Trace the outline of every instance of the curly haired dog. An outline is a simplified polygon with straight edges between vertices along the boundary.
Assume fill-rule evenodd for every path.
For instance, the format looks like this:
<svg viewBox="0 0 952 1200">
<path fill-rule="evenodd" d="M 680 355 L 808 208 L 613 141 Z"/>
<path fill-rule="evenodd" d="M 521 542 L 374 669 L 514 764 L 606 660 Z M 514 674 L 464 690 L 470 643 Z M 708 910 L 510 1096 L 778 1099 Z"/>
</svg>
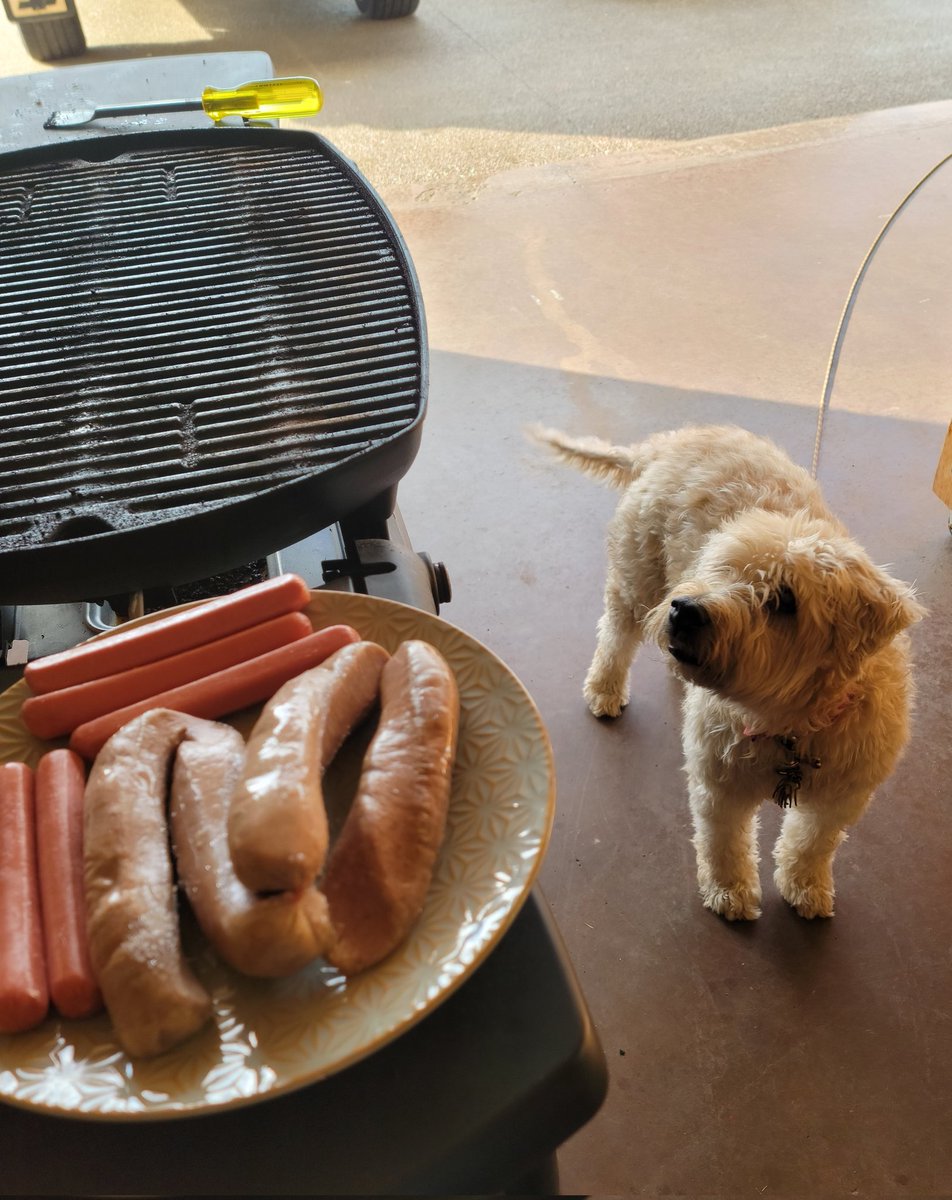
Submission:
<svg viewBox="0 0 952 1200">
<path fill-rule="evenodd" d="M 616 447 L 595 438 L 576 439 L 541 427 L 530 432 L 570 463 L 625 490 L 608 530 L 608 572 L 596 651 L 583 688 L 589 708 L 598 717 L 618 717 L 629 698 L 628 680 L 634 652 L 644 636 L 657 642 L 686 684 L 682 730 L 701 897 L 705 906 L 730 920 L 757 918 L 761 903 L 756 832 L 758 807 L 771 796 L 786 810 L 775 851 L 775 882 L 786 901 L 803 917 L 832 916 L 834 899 L 832 865 L 835 851 L 867 806 L 874 790 L 892 771 L 908 739 L 912 686 L 905 629 L 924 615 L 911 589 L 875 565 L 828 509 L 815 482 L 774 444 L 736 427 L 703 427 L 658 434 L 632 447 Z"/>
</svg>

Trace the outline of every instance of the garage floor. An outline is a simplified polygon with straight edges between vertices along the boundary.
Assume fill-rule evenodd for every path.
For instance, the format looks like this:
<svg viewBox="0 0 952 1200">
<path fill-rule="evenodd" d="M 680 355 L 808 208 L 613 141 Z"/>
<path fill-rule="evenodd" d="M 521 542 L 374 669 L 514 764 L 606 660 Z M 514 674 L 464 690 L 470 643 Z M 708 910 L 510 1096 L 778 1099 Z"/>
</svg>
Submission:
<svg viewBox="0 0 952 1200">
<path fill-rule="evenodd" d="M 823 431 L 818 475 L 828 497 L 876 559 L 917 584 L 933 615 L 914 631 L 920 694 L 915 739 L 904 762 L 840 855 L 838 914 L 831 923 L 803 923 L 773 893 L 766 865 L 779 814 L 763 814 L 766 908 L 757 925 L 737 929 L 703 912 L 696 898 L 677 732 L 679 691 L 654 650 L 644 649 L 635 664 L 632 705 L 616 724 L 598 723 L 586 712 L 579 689 L 591 653 L 603 577 L 602 532 L 615 498 L 595 483 L 551 462 L 524 441 L 520 428 L 531 419 L 623 441 L 685 422 L 729 421 L 775 437 L 801 464 L 810 465 L 829 349 L 854 274 L 887 215 L 919 177 L 952 148 L 952 105 L 917 114 L 889 114 L 778 149 L 758 136 L 708 146 L 690 162 L 589 164 L 498 179 L 469 208 L 398 207 L 419 267 L 437 342 L 427 442 L 402 491 L 403 510 L 416 539 L 450 563 L 457 596 L 445 614 L 488 642 L 516 669 L 540 704 L 555 746 L 561 802 L 542 884 L 561 925 L 611 1061 L 612 1089 L 603 1113 L 561 1153 L 565 1189 L 619 1195 L 933 1196 L 952 1191 L 952 1017 L 948 1000 L 952 919 L 945 901 L 950 865 L 948 690 L 952 625 L 952 538 L 930 487 L 948 418 L 950 289 L 946 231 L 952 210 L 952 166 L 939 173 L 910 204 L 872 262 L 852 314 Z"/>
<path fill-rule="evenodd" d="M 685 422 L 732 422 L 774 437 L 802 464 L 810 466 L 830 348 L 853 281 L 882 225 L 918 180 L 952 151 L 952 79 L 945 77 L 952 24 L 939 3 L 875 4 L 850 28 L 823 3 L 803 5 L 798 30 L 786 4 L 727 5 L 716 25 L 708 4 L 512 3 L 423 0 L 418 17 L 391 27 L 358 23 L 349 5 L 292 0 L 265 13 L 219 0 L 167 4 L 88 4 L 87 33 L 98 57 L 254 47 L 271 53 L 278 73 L 314 72 L 330 87 L 324 130 L 358 160 L 391 204 L 421 274 L 432 345 L 431 406 L 419 459 L 400 489 L 401 508 L 416 545 L 448 563 L 455 597 L 443 614 L 484 641 L 513 667 L 538 702 L 554 743 L 559 779 L 559 813 L 542 880 L 610 1058 L 611 1092 L 602 1112 L 560 1154 L 563 1190 L 601 1195 L 926 1197 L 952 1193 L 952 961 L 949 674 L 952 669 L 952 539 L 931 482 L 950 415 L 952 163 L 939 169 L 910 200 L 864 273 L 843 344 L 820 443 L 819 478 L 831 502 L 877 560 L 916 584 L 932 615 L 913 632 L 920 693 L 914 740 L 905 759 L 839 856 L 837 917 L 821 924 L 800 921 L 767 886 L 763 918 L 753 926 L 733 927 L 703 912 L 696 898 L 677 729 L 679 693 L 656 650 L 637 658 L 631 707 L 617 723 L 595 722 L 580 699 L 602 595 L 604 527 L 616 499 L 608 490 L 548 460 L 522 436 L 532 420 L 625 442 Z M 34 68 L 11 39 L 0 60 L 7 75 Z M 554 62 L 565 67 L 563 102 L 553 105 Z M 765 861 L 778 818 L 771 810 L 762 820 Z M 824 67 L 830 46 L 846 46 L 835 71 Z M 709 73 L 720 65 L 730 82 L 720 90 Z"/>
</svg>

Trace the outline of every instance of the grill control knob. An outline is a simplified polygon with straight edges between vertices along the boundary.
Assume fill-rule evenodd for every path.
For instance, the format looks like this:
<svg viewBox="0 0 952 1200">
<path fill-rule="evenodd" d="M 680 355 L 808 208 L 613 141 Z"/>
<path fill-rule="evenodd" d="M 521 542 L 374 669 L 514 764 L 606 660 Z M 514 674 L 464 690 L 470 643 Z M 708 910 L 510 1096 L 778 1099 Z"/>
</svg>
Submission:
<svg viewBox="0 0 952 1200">
<path fill-rule="evenodd" d="M 432 594 L 437 606 L 451 602 L 452 597 L 452 589 L 447 569 L 443 562 L 433 562 L 429 554 L 425 552 L 419 552 L 418 557 L 422 560 L 426 567 L 429 575 Z"/>
</svg>

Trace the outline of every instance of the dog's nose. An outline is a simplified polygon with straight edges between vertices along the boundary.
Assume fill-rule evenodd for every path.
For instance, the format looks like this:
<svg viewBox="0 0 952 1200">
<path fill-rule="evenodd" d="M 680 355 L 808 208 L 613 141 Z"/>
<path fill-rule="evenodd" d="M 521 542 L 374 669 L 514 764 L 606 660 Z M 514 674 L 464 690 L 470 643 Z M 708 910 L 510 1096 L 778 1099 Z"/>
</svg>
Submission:
<svg viewBox="0 0 952 1200">
<path fill-rule="evenodd" d="M 710 624 L 710 618 L 704 607 L 696 599 L 689 597 L 676 597 L 670 601 L 669 624 L 672 631 L 681 634 L 686 634 L 694 632 Z"/>
</svg>

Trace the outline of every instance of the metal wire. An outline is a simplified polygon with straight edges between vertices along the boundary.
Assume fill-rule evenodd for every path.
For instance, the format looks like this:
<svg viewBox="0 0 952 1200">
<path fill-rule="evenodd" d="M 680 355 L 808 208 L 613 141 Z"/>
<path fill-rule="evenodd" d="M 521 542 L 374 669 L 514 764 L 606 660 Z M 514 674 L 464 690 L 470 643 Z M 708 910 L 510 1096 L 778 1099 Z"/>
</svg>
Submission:
<svg viewBox="0 0 952 1200">
<path fill-rule="evenodd" d="M 826 415 L 829 405 L 840 355 L 848 324 L 860 287 L 876 252 L 902 211 L 917 192 L 938 170 L 952 159 L 952 152 L 937 162 L 911 189 L 889 216 L 867 252 L 849 290 L 846 302 L 839 321 L 828 364 L 819 407 L 811 473 L 814 480 L 817 476 L 822 437 Z"/>
</svg>

